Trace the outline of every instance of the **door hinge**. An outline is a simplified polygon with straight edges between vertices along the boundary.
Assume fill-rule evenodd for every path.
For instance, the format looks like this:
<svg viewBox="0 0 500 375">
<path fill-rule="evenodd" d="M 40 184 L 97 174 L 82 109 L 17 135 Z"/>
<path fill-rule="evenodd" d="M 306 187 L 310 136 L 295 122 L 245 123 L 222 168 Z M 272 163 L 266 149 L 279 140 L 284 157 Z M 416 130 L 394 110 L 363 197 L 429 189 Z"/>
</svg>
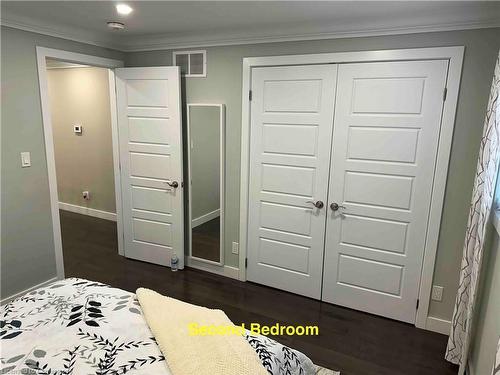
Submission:
<svg viewBox="0 0 500 375">
<path fill-rule="evenodd" d="M 245 258 L 245 268 L 249 267 L 248 266 L 248 258 Z"/>
<path fill-rule="evenodd" d="M 249 90 L 249 101 L 252 101 L 252 90 Z"/>
<path fill-rule="evenodd" d="M 419 306 L 419 299 L 417 299 L 416 304 L 416 310 L 418 310 Z"/>
<path fill-rule="evenodd" d="M 445 86 L 443 93 L 443 101 L 445 101 L 447 97 L 447 89 Z"/>
</svg>

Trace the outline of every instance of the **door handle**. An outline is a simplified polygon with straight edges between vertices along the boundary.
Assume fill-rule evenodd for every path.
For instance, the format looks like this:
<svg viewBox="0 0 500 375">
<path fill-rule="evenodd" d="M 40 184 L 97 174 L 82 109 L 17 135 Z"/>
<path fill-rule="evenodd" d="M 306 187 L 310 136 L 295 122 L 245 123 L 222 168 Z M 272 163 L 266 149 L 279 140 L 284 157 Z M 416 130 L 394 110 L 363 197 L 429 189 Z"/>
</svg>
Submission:
<svg viewBox="0 0 500 375">
<path fill-rule="evenodd" d="M 334 202 L 330 204 L 330 208 L 334 211 L 336 211 L 340 209 L 346 209 L 346 207 L 335 202 Z"/>
<path fill-rule="evenodd" d="M 166 184 L 173 188 L 178 188 L 179 184 L 177 181 L 168 182 L 167 180 Z"/>
<path fill-rule="evenodd" d="M 315 202 L 313 201 L 308 201 L 305 203 L 310 203 L 314 205 L 316 208 L 320 209 L 324 207 L 324 203 L 320 200 L 319 200 Z"/>
</svg>

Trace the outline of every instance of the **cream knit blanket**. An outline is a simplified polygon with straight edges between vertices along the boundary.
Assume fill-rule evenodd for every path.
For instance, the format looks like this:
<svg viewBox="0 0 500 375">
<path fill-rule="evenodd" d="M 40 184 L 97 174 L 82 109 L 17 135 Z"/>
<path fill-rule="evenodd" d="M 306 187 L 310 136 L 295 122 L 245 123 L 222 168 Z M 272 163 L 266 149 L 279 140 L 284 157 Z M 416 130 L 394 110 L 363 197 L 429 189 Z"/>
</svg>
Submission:
<svg viewBox="0 0 500 375">
<path fill-rule="evenodd" d="M 223 311 L 210 309 L 194 305 L 161 295 L 149 289 L 139 288 L 136 293 L 146 320 L 162 352 L 173 375 L 268 375 L 266 371 L 253 348 L 249 345 L 243 336 L 235 334 L 225 335 L 191 335 L 189 329 L 190 325 L 195 324 L 199 326 L 232 326 L 232 323 Z"/>
</svg>

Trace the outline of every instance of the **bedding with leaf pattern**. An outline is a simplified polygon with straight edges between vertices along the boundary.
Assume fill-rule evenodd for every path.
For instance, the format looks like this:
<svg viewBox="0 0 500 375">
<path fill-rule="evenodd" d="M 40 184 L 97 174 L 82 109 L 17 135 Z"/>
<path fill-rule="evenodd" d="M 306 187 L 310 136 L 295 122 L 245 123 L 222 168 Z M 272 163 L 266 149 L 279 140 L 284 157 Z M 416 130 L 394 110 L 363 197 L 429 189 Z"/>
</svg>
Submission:
<svg viewBox="0 0 500 375">
<path fill-rule="evenodd" d="M 140 306 L 134 294 L 99 283 L 81 279 L 70 278 L 33 291 L 3 306 L 0 311 L 1 315 L 0 328 L 1 362 L 0 374 L 41 374 L 45 375 L 82 374 L 151 374 L 168 375 L 170 372 L 163 356 L 143 317 Z M 304 375 L 316 373 L 316 368 L 304 354 L 284 346 L 269 338 L 247 332 L 246 339 L 255 350 L 263 365 L 270 374 Z"/>
</svg>

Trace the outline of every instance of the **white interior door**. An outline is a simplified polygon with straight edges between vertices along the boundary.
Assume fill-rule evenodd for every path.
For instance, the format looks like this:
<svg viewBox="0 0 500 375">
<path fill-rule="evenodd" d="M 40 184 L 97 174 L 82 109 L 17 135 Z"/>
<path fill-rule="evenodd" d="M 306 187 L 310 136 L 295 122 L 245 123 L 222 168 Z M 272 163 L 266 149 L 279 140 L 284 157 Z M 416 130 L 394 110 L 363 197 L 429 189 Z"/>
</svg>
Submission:
<svg viewBox="0 0 500 375">
<path fill-rule="evenodd" d="M 443 95 L 447 72 L 447 61 L 419 61 L 347 64 L 339 66 L 329 196 L 329 205 L 336 203 L 340 206 L 336 211 L 328 207 L 328 211 L 323 288 L 323 300 L 334 303 L 404 321 L 414 323 L 429 210 L 431 201 L 433 177 L 439 137 Z"/>
<path fill-rule="evenodd" d="M 337 65 L 311 65 L 307 66 L 296 66 L 256 68 L 252 70 L 252 85 L 248 231 L 248 263 L 247 276 L 248 280 L 319 299 L 321 295 L 321 283 L 323 259 L 326 206 L 318 209 L 311 202 L 326 202 L 335 91 Z"/>
<path fill-rule="evenodd" d="M 179 259 L 179 267 L 183 269 L 184 261 L 183 234 L 182 143 L 180 91 L 180 75 L 178 67 L 149 67 L 145 68 L 116 68 L 117 113 L 119 133 L 123 210 L 124 236 L 124 252 L 126 257 L 163 265 L 170 265 L 171 255 L 175 252 Z"/>
</svg>

